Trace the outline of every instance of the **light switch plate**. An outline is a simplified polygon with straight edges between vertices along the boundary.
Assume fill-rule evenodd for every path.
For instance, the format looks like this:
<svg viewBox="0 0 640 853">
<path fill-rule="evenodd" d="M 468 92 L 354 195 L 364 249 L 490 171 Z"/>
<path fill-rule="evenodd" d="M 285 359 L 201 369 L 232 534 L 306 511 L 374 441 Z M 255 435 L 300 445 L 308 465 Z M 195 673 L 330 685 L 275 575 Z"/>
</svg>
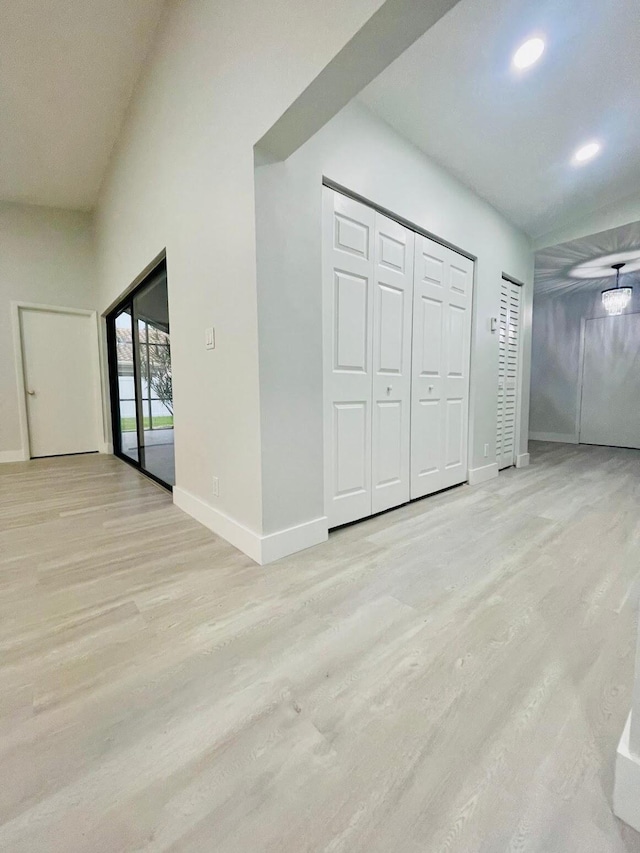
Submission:
<svg viewBox="0 0 640 853">
<path fill-rule="evenodd" d="M 206 349 L 210 350 L 215 349 L 215 329 L 212 327 L 210 327 L 205 330 L 205 345 Z"/>
<path fill-rule="evenodd" d="M 490 328 L 492 333 L 497 331 L 498 325 L 498 323 L 497 318 L 493 317 L 492 316 L 490 324 Z"/>
</svg>

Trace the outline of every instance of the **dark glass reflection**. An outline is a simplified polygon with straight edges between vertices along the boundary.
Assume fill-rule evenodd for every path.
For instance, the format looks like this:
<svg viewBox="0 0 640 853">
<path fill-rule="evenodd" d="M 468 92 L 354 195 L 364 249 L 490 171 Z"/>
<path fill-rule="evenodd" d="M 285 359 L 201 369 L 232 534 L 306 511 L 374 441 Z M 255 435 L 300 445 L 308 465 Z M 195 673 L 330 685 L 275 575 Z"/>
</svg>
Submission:
<svg viewBox="0 0 640 853">
<path fill-rule="evenodd" d="M 136 294 L 133 301 L 133 312 L 136 323 L 140 386 L 139 396 L 143 428 L 142 433 L 143 457 L 142 464 L 145 470 L 172 486 L 175 480 L 172 379 L 167 284 L 166 273 Z"/>
<path fill-rule="evenodd" d="M 117 381 L 119 405 L 120 449 L 123 455 L 138 461 L 139 455 L 137 432 L 136 402 L 133 349 L 132 320 L 130 309 L 125 309 L 115 317 L 115 344 L 117 368 Z"/>
<path fill-rule="evenodd" d="M 118 408 L 114 416 L 114 429 L 118 431 L 115 443 L 116 453 L 137 463 L 140 468 L 168 485 L 175 485 L 172 376 L 166 266 L 163 264 L 149 276 L 146 282 L 116 309 L 109 324 L 111 362 L 110 369 L 117 378 L 117 399 L 111 403 Z"/>
</svg>

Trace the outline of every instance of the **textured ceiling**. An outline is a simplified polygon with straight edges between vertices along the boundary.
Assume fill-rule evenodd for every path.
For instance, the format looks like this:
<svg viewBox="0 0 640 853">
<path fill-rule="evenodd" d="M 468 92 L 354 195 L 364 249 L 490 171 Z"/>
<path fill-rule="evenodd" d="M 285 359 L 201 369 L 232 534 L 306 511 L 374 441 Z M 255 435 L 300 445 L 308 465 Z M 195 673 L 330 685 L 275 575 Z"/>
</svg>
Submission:
<svg viewBox="0 0 640 853">
<path fill-rule="evenodd" d="M 640 185 L 640 2 L 634 0 L 462 0 L 442 19 L 364 90 L 360 97 L 374 111 L 532 236 L 549 233 L 595 209 L 621 200 Z M 547 45 L 541 61 L 524 72 L 516 72 L 511 66 L 512 53 L 528 37 L 541 34 Z M 595 160 L 576 168 L 570 162 L 576 148 L 594 138 L 602 142 L 602 152 Z"/>
<path fill-rule="evenodd" d="M 539 295 L 554 293 L 561 294 L 589 290 L 600 290 L 615 286 L 614 272 L 604 278 L 579 278 L 571 276 L 571 272 L 577 265 L 595 261 L 600 258 L 621 253 L 625 253 L 621 260 L 630 260 L 629 253 L 640 258 L 640 221 L 540 250 L 536 255 L 535 266 L 535 293 Z M 640 285 L 640 271 L 624 273 L 624 267 L 621 271 L 620 285 Z M 606 264 L 614 263 L 614 259 L 607 258 Z"/>
<path fill-rule="evenodd" d="M 120 130 L 125 111 L 152 40 L 164 0 L 3 0 L 0 18 L 0 200 L 75 208 L 90 208 L 94 203 L 114 144 Z"/>
</svg>

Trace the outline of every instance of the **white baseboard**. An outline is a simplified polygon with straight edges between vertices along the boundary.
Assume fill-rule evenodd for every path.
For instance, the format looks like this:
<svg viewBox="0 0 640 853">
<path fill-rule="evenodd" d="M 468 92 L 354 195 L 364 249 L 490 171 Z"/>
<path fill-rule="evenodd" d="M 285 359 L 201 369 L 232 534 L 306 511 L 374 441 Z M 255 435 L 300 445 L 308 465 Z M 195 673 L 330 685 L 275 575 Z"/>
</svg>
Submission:
<svg viewBox="0 0 640 853">
<path fill-rule="evenodd" d="M 613 810 L 616 816 L 636 830 L 640 832 L 640 759 L 630 752 L 629 741 L 631 712 L 628 717 L 617 749 L 615 769 L 615 780 L 613 796 Z"/>
<path fill-rule="evenodd" d="M 247 555 L 260 565 L 265 565 L 283 557 L 324 542 L 328 539 L 328 521 L 325 516 L 264 536 L 253 531 L 184 489 L 176 486 L 173 490 L 174 504 L 208 528 Z"/>
<path fill-rule="evenodd" d="M 530 440 L 577 444 L 578 442 L 578 436 L 574 433 L 558 433 L 536 432 L 529 432 L 529 440 Z"/>
<path fill-rule="evenodd" d="M 176 486 L 173 490 L 173 498 L 174 504 L 212 531 L 246 554 L 257 563 L 261 564 L 262 549 L 261 548 L 261 536 L 181 487 Z"/>
<path fill-rule="evenodd" d="M 283 557 L 322 543 L 328 540 L 328 518 L 324 516 L 262 537 L 262 565 L 267 564 Z"/>
<path fill-rule="evenodd" d="M 516 455 L 516 468 L 520 468 L 527 467 L 530 463 L 530 455 L 528 452 L 526 453 Z"/>
<path fill-rule="evenodd" d="M 0 451 L 0 463 L 10 463 L 28 461 L 28 456 L 21 450 L 17 450 L 15 451 Z"/>
<path fill-rule="evenodd" d="M 112 455 L 114 451 L 112 443 L 101 443 L 99 446 L 99 453 L 104 454 L 110 454 Z"/>
<path fill-rule="evenodd" d="M 497 463 L 492 463 L 481 467 L 469 469 L 469 477 L 468 479 L 469 485 L 477 485 L 498 477 L 499 471 Z"/>
</svg>

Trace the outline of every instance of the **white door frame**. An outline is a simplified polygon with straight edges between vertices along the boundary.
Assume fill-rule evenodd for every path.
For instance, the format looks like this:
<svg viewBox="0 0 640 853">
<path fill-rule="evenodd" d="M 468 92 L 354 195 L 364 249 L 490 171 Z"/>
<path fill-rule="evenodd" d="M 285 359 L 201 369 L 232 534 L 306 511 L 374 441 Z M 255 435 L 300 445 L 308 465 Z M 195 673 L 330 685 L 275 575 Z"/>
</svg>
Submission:
<svg viewBox="0 0 640 853">
<path fill-rule="evenodd" d="M 478 257 L 474 255 L 417 225 L 398 214 L 383 207 L 323 175 L 322 186 L 367 206 L 374 211 L 431 240 L 472 261 L 473 269 L 471 308 L 471 329 L 469 351 L 469 381 L 467 423 L 467 465 L 466 478 L 463 482 L 469 482 L 473 447 L 475 402 L 476 398 L 476 382 L 473 369 L 473 356 L 476 334 Z M 327 403 L 327 382 L 325 374 L 327 355 L 332 346 L 331 337 L 332 329 L 326 316 L 325 295 L 325 263 L 324 230 L 323 228 L 322 267 L 322 289 L 323 311 L 322 338 L 323 360 L 323 405 L 324 433 L 323 456 L 325 463 L 323 467 L 324 475 L 325 515 L 327 511 L 327 481 L 326 462 L 328 449 L 327 445 L 328 439 L 326 427 L 329 410 Z M 517 279 L 509 277 L 514 283 L 522 285 Z"/>
<path fill-rule="evenodd" d="M 92 317 L 94 333 L 91 337 L 92 369 L 94 392 L 94 403 L 96 410 L 96 445 L 101 453 L 109 452 L 104 436 L 104 423 L 101 357 L 100 353 L 98 315 L 95 311 L 19 301 L 12 301 L 11 306 L 16 376 L 18 395 L 18 409 L 23 460 L 27 461 L 31 458 L 29 429 L 26 399 L 26 391 L 24 365 L 24 354 L 20 316 L 22 310 L 40 311 L 44 313 L 54 313 Z"/>
</svg>

